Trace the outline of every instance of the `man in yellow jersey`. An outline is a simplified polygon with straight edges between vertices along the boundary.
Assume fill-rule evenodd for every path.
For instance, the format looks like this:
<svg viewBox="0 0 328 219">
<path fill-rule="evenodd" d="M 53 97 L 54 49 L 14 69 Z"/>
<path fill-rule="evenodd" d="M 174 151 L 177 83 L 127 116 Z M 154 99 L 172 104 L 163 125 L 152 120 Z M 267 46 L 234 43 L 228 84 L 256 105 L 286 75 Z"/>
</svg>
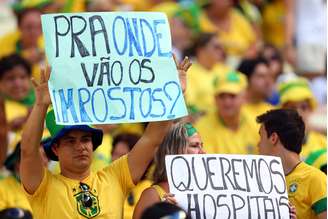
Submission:
<svg viewBox="0 0 328 219">
<path fill-rule="evenodd" d="M 20 56 L 16 54 L 11 55 L 7 56 L 0 59 L 0 95 L 4 97 L 5 101 L 5 109 L 6 117 L 9 127 L 10 131 L 18 131 L 22 129 L 22 127 L 26 120 L 30 109 L 34 103 L 35 97 L 33 89 L 30 83 L 31 71 L 31 67 L 29 63 L 24 59 Z"/>
<path fill-rule="evenodd" d="M 208 153 L 237 154 L 252 154 L 256 153 L 256 145 L 258 141 L 258 137 L 256 124 L 248 118 L 241 109 L 244 101 L 244 94 L 247 84 L 246 78 L 243 74 L 236 72 L 230 72 L 222 77 L 219 77 L 216 82 L 215 93 L 215 101 L 216 105 L 215 109 L 208 113 L 194 125 L 201 135 L 204 143 L 204 150 Z"/>
<path fill-rule="evenodd" d="M 301 116 L 295 110 L 287 109 L 279 109 L 275 110 L 272 110 L 257 117 L 257 122 L 261 124 L 259 132 L 260 136 L 260 140 L 258 145 L 260 154 L 267 155 L 277 156 L 281 158 L 284 172 L 286 177 L 286 181 L 289 199 L 296 209 L 297 218 L 306 219 L 320 219 L 327 218 L 327 199 L 326 190 L 327 184 L 326 175 L 319 170 L 302 162 L 299 155 L 302 149 L 302 143 L 304 138 L 305 126 Z"/>
<path fill-rule="evenodd" d="M 130 189 L 139 181 L 153 157 L 158 146 L 172 124 L 172 121 L 150 122 L 143 135 L 130 152 L 98 172 L 91 172 L 90 168 L 92 153 L 102 142 L 103 132 L 86 125 L 63 126 L 55 124 L 53 109 L 47 115 L 47 110 L 51 102 L 48 89 L 48 82 L 50 75 L 49 70 L 42 72 L 40 85 L 33 80 L 36 92 L 36 102 L 25 126 L 23 132 L 20 170 L 22 183 L 32 208 L 35 218 L 55 219 L 60 218 L 74 218 L 121 219 L 123 215 L 123 209 L 124 201 Z M 42 167 L 40 154 L 38 150 L 38 142 L 40 141 L 45 119 L 52 137 L 51 142 L 44 148 L 50 159 L 59 161 L 61 173 L 56 175 Z M 186 79 L 185 73 L 191 64 L 186 58 L 178 67 L 181 86 L 184 92 Z"/>
<path fill-rule="evenodd" d="M 273 78 L 270 71 L 268 62 L 264 58 L 258 57 L 254 59 L 243 59 L 238 68 L 238 71 L 246 75 L 248 82 L 248 86 L 246 92 L 246 104 L 244 105 L 244 109 L 249 116 L 250 116 L 252 121 L 256 122 L 256 117 L 261 114 L 273 108 L 273 106 L 264 101 L 272 95 L 273 82 Z"/>
</svg>

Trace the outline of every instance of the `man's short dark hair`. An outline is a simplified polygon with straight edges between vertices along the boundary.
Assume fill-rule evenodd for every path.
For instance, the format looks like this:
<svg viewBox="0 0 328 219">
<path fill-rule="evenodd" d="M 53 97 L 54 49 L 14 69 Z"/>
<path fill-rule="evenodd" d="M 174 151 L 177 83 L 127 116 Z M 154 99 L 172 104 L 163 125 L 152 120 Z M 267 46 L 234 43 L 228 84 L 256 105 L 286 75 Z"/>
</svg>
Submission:
<svg viewBox="0 0 328 219">
<path fill-rule="evenodd" d="M 269 66 L 267 61 L 264 58 L 260 57 L 256 57 L 258 58 L 250 59 L 246 59 L 242 60 L 237 70 L 242 73 L 246 75 L 248 80 L 250 80 L 251 77 L 254 73 L 257 66 L 257 65 L 262 64 Z"/>
<path fill-rule="evenodd" d="M 26 71 L 29 76 L 31 75 L 31 67 L 29 63 L 27 61 L 17 54 L 13 54 L 6 56 L 1 59 L 0 60 L 0 81 L 6 72 L 11 70 L 17 66 L 22 66 Z"/>
<path fill-rule="evenodd" d="M 301 152 L 302 146 L 304 140 L 305 132 L 305 125 L 303 121 L 301 116 L 295 110 L 289 109 L 278 109 L 274 110 L 271 110 L 257 117 L 257 122 L 263 124 L 268 136 L 267 137 L 271 136 L 275 132 L 279 137 L 280 141 L 285 148 L 290 151 L 294 152 L 298 154 Z"/>
</svg>

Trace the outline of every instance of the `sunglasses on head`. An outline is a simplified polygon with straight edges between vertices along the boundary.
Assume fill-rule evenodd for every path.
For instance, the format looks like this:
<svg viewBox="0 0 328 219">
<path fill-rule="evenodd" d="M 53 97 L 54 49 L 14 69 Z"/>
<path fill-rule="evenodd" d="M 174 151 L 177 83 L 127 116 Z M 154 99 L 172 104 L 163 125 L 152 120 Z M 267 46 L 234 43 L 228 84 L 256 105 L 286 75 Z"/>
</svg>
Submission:
<svg viewBox="0 0 328 219">
<path fill-rule="evenodd" d="M 83 207 L 89 208 L 91 207 L 93 202 L 90 194 L 89 189 L 90 188 L 87 184 L 80 182 L 80 184 L 79 188 L 81 189 L 82 193 L 82 201 L 81 199 Z"/>
</svg>

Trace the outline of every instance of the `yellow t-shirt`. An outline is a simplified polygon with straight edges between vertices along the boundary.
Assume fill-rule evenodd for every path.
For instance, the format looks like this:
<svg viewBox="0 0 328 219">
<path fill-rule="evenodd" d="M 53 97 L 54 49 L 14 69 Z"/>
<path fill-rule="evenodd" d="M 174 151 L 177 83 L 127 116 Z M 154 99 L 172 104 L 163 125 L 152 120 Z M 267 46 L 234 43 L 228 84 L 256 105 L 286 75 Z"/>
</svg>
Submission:
<svg viewBox="0 0 328 219">
<path fill-rule="evenodd" d="M 0 58 L 1 58 L 5 56 L 9 55 L 13 53 L 15 53 L 16 49 L 16 44 L 17 42 L 20 38 L 20 33 L 19 31 L 15 31 L 10 33 L 9 33 L 0 38 Z"/>
<path fill-rule="evenodd" d="M 310 131 L 306 137 L 305 144 L 303 144 L 302 149 L 300 156 L 305 160 L 309 155 L 311 153 L 317 150 L 322 149 L 327 147 L 327 140 L 326 136 L 314 131 Z"/>
<path fill-rule="evenodd" d="M 187 104 L 190 105 L 196 106 L 199 110 L 203 111 L 207 111 L 215 106 L 214 99 L 214 80 L 218 77 L 222 77 L 229 72 L 230 68 L 224 65 L 219 63 L 210 70 L 208 70 L 196 62 L 190 67 L 188 74 L 188 81 L 187 85 L 186 96 Z"/>
<path fill-rule="evenodd" d="M 249 117 L 251 121 L 255 123 L 257 128 L 259 129 L 261 125 L 256 122 L 256 117 L 274 108 L 272 105 L 265 102 L 261 102 L 259 103 L 247 103 L 243 105 L 242 110 L 244 111 L 245 115 Z"/>
<path fill-rule="evenodd" d="M 139 200 L 141 195 L 144 190 L 152 185 L 152 182 L 149 180 L 144 180 L 140 182 L 129 192 L 129 193 L 125 201 L 124 206 L 124 219 L 131 219 L 133 215 L 134 209 Z"/>
<path fill-rule="evenodd" d="M 285 31 L 284 30 L 284 25 L 286 13 L 286 10 L 284 4 L 284 0 L 275 0 L 277 1 L 272 1 L 264 6 L 263 13 L 263 20 L 262 25 L 263 37 L 265 41 L 265 42 L 270 43 L 279 48 L 280 49 L 282 49 L 284 45 L 285 41 L 284 36 Z"/>
<path fill-rule="evenodd" d="M 24 117 L 28 115 L 29 108 L 26 106 L 16 101 L 10 100 L 6 100 L 5 103 L 5 109 L 7 122 L 11 122 L 15 119 L 20 117 Z"/>
<path fill-rule="evenodd" d="M 20 184 L 17 179 L 13 176 L 10 176 L 0 181 L 0 210 L 2 210 L 6 208 L 21 208 L 26 209 L 30 211 L 32 211 L 29 203 Z"/>
<path fill-rule="evenodd" d="M 61 175 L 55 175 L 45 169 L 45 174 L 40 185 L 34 194 L 30 195 L 26 192 L 25 192 L 28 198 L 36 218 L 41 219 L 45 218 L 50 219 L 66 218 L 73 219 L 83 219 L 87 218 L 104 219 L 121 219 L 123 216 L 123 209 L 124 201 L 130 189 L 134 186 L 131 177 L 128 165 L 127 154 L 121 158 L 117 160 L 107 167 L 102 170 L 95 173 L 91 173 L 87 178 L 81 181 L 89 186 L 89 193 L 93 201 L 92 206 L 88 208 L 83 207 L 81 200 L 84 193 L 81 190 L 79 181 L 77 180 L 67 178 Z"/>
<path fill-rule="evenodd" d="M 201 30 L 207 32 L 218 32 L 218 37 L 220 42 L 223 46 L 228 55 L 237 56 L 239 57 L 243 55 L 248 48 L 256 41 L 256 36 L 254 31 L 251 25 L 246 18 L 237 11 L 232 9 L 230 14 L 231 18 L 230 20 L 231 24 L 230 23 L 230 28 L 227 32 L 215 26 L 205 13 L 201 14 L 200 18 L 200 22 Z"/>
<path fill-rule="evenodd" d="M 327 184 L 326 175 L 321 171 L 302 162 L 290 173 L 291 174 L 286 175 L 286 181 L 288 192 L 289 199 L 296 209 L 297 218 L 304 219 L 314 219 L 317 217 L 315 215 L 326 211 L 327 207 L 327 201 L 326 188 Z"/>
<path fill-rule="evenodd" d="M 5 102 L 5 107 L 6 119 L 8 123 L 10 123 L 14 120 L 18 118 L 27 116 L 28 114 L 29 108 L 26 106 L 18 102 L 11 100 L 6 99 Z M 22 130 L 21 130 L 14 131 L 10 131 L 10 134 L 8 139 L 9 141 L 9 145 L 8 152 L 12 152 L 14 149 L 16 145 L 21 139 Z"/>
<path fill-rule="evenodd" d="M 223 122 L 215 112 L 211 112 L 213 113 L 209 113 L 203 117 L 195 124 L 195 128 L 197 129 L 201 136 L 204 144 L 204 149 L 206 153 L 211 154 L 258 154 L 257 147 L 256 148 L 259 138 L 258 131 L 254 123 L 249 120 L 250 119 L 241 113 L 241 119 L 238 130 L 234 131 L 226 127 Z"/>
</svg>

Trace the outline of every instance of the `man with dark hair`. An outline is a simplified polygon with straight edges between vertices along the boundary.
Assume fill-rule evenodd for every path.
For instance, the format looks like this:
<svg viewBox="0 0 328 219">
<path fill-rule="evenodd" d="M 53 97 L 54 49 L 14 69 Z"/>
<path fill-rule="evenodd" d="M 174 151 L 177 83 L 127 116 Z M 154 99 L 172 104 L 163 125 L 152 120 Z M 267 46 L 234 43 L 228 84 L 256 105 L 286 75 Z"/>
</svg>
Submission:
<svg viewBox="0 0 328 219">
<path fill-rule="evenodd" d="M 272 95 L 273 82 L 273 78 L 269 68 L 268 62 L 264 59 L 259 57 L 254 59 L 243 59 L 237 70 L 247 76 L 248 84 L 246 91 L 246 102 L 244 106 L 244 109 L 251 118 L 252 121 L 255 121 L 256 117 L 257 116 L 271 109 L 272 109 L 272 105 L 264 101 Z"/>
<path fill-rule="evenodd" d="M 31 86 L 30 80 L 31 72 L 31 67 L 25 59 L 20 56 L 16 54 L 11 55 L 7 56 L 0 59 L 0 94 L 4 97 L 5 101 L 5 107 L 6 117 L 9 127 L 10 131 L 15 131 L 20 130 L 25 121 L 29 111 L 33 104 L 35 99 L 34 92 Z"/>
<path fill-rule="evenodd" d="M 154 156 L 155 152 L 172 124 L 172 121 L 149 122 L 143 135 L 130 152 L 103 169 L 93 173 L 90 169 L 93 151 L 102 143 L 103 132 L 88 125 L 57 125 L 55 121 L 54 110 L 47 112 L 51 102 L 48 85 L 50 74 L 50 68 L 46 72 L 42 72 L 40 85 L 32 79 L 36 92 L 36 102 L 24 127 L 22 138 L 20 173 L 23 186 L 36 218 L 46 218 L 50 219 L 59 218 L 102 218 L 121 219 L 123 215 L 123 207 L 124 201 L 130 189 L 139 182 Z M 41 158 L 38 147 L 42 134 L 45 119 L 51 135 L 51 141 L 44 146 L 47 156 L 52 160 L 59 160 L 61 174 L 53 174 L 41 165 Z M 186 72 L 191 65 L 187 57 L 181 64 L 177 65 L 182 91 L 185 92 L 186 80 Z"/>
<path fill-rule="evenodd" d="M 296 208 L 296 213 L 298 218 L 314 219 L 315 218 L 322 219 L 327 217 L 326 176 L 321 171 L 302 162 L 299 155 L 301 151 L 305 133 L 305 126 L 301 116 L 295 110 L 283 109 L 279 109 L 269 111 L 257 117 L 257 122 L 261 124 L 259 133 L 260 135 L 260 140 L 258 145 L 260 154 L 266 155 L 277 156 L 281 158 L 284 171 L 286 178 L 289 199 Z"/>
<path fill-rule="evenodd" d="M 214 88 L 214 95 L 215 107 L 213 108 L 195 124 L 196 129 L 201 133 L 206 153 L 235 154 L 257 154 L 256 145 L 258 141 L 257 127 L 255 122 L 242 110 L 244 103 L 244 92 L 247 86 L 246 76 L 238 72 L 232 71 L 221 77 L 217 78 Z"/>
<path fill-rule="evenodd" d="M 32 91 L 30 84 L 31 68 L 27 61 L 17 54 L 13 54 L 0 59 L 0 92 L 7 97 L 16 101 L 23 101 L 27 97 L 29 92 Z"/>
</svg>

